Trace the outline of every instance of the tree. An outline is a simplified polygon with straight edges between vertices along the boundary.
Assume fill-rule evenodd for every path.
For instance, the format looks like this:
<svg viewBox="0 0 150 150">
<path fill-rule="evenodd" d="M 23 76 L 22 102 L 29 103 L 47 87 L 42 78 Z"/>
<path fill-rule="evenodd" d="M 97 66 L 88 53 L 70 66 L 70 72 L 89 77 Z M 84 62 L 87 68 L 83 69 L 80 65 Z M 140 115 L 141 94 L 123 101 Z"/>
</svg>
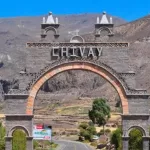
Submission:
<svg viewBox="0 0 150 150">
<path fill-rule="evenodd" d="M 12 147 L 12 150 L 26 150 L 26 135 L 24 131 L 17 129 L 19 130 L 14 131 L 13 136 L 12 145 L 13 143 Z"/>
<path fill-rule="evenodd" d="M 0 123 L 0 150 L 5 150 L 5 133 L 6 133 L 5 129 L 2 125 L 2 123 Z"/>
<path fill-rule="evenodd" d="M 107 104 L 105 99 L 95 99 L 92 106 L 92 110 L 89 111 L 89 117 L 92 121 L 94 124 L 98 124 L 100 126 L 102 125 L 103 126 L 103 130 L 104 132 L 104 127 L 110 117 L 110 108 Z"/>
<path fill-rule="evenodd" d="M 121 128 L 119 128 L 114 131 L 113 132 L 111 136 L 111 144 L 114 144 L 116 149 L 117 150 L 122 150 L 122 132 Z"/>
<path fill-rule="evenodd" d="M 132 129 L 130 133 L 129 134 L 129 150 L 142 150 L 143 149 L 142 140 L 142 136 L 143 136 L 141 131 L 137 129 Z"/>
</svg>

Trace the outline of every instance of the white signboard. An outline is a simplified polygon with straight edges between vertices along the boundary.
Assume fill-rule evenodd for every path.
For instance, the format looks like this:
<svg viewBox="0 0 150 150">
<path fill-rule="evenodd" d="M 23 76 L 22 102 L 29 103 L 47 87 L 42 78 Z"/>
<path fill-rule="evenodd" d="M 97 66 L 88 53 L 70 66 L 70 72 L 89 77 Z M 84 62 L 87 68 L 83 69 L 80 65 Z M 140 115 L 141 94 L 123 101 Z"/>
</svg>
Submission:
<svg viewBox="0 0 150 150">
<path fill-rule="evenodd" d="M 52 133 L 51 129 L 45 128 L 47 129 L 40 129 L 34 128 L 33 131 L 33 139 L 38 140 L 51 140 Z"/>
</svg>

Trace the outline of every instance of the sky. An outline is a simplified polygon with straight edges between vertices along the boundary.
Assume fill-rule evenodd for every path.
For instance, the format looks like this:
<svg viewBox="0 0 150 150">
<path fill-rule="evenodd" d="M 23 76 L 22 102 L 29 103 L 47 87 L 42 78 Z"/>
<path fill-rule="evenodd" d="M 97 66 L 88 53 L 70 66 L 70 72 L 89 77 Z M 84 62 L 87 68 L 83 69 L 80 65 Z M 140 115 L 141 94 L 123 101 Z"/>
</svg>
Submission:
<svg viewBox="0 0 150 150">
<path fill-rule="evenodd" d="M 109 14 L 125 19 L 127 21 L 132 21 L 147 15 L 150 14 L 150 0 L 0 0 L 0 18 L 10 17 L 25 16 L 39 16 L 47 14 L 50 11 L 57 15 L 79 14 L 90 13 L 101 13 L 105 11 Z"/>
</svg>

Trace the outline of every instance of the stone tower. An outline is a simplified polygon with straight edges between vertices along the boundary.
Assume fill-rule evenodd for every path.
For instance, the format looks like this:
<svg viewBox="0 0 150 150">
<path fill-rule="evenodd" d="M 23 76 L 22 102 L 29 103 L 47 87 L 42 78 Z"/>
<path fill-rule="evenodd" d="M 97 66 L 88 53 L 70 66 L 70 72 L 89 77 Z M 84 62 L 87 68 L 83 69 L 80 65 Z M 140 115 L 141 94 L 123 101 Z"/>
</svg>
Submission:
<svg viewBox="0 0 150 150">
<path fill-rule="evenodd" d="M 106 14 L 106 12 L 103 12 L 103 14 L 101 20 L 100 19 L 98 16 L 97 19 L 95 26 L 95 40 L 97 41 L 101 41 L 102 39 L 102 42 L 105 37 L 105 40 L 114 35 L 113 32 L 113 28 L 114 26 L 112 17 L 109 18 L 109 21 Z"/>
<path fill-rule="evenodd" d="M 41 25 L 41 41 L 44 41 L 46 39 L 47 35 L 47 34 L 49 31 L 53 31 L 54 33 L 54 41 L 58 41 L 57 40 L 59 36 L 58 27 L 59 29 L 60 24 L 58 23 L 58 19 L 56 16 L 55 21 L 52 14 L 52 12 L 49 12 L 49 14 L 47 19 L 47 21 L 45 17 L 43 17 L 43 21 Z"/>
</svg>

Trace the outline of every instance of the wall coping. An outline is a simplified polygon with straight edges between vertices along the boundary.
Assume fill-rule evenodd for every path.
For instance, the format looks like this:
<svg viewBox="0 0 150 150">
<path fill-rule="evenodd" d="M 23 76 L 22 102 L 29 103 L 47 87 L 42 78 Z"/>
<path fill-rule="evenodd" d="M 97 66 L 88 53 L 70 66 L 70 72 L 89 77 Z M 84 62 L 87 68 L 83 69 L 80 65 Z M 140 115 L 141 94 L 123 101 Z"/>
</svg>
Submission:
<svg viewBox="0 0 150 150">
<path fill-rule="evenodd" d="M 8 117 L 8 120 L 10 118 L 14 118 L 14 120 L 21 117 L 26 117 L 31 119 L 34 118 L 34 115 L 20 114 L 5 114 L 6 121 Z"/>
<path fill-rule="evenodd" d="M 141 117 L 139 116 L 143 117 L 146 116 L 144 117 L 149 117 L 150 115 L 150 114 L 131 114 L 125 115 L 127 114 L 121 114 L 121 116 L 126 117 L 132 117 L 130 116 L 137 117 Z"/>
<path fill-rule="evenodd" d="M 141 119 L 148 120 L 150 116 L 150 114 L 131 114 L 125 115 L 127 114 L 121 114 L 121 117 L 125 119 L 129 119 L 130 121 L 131 117 L 134 117 L 136 119 Z"/>
</svg>

